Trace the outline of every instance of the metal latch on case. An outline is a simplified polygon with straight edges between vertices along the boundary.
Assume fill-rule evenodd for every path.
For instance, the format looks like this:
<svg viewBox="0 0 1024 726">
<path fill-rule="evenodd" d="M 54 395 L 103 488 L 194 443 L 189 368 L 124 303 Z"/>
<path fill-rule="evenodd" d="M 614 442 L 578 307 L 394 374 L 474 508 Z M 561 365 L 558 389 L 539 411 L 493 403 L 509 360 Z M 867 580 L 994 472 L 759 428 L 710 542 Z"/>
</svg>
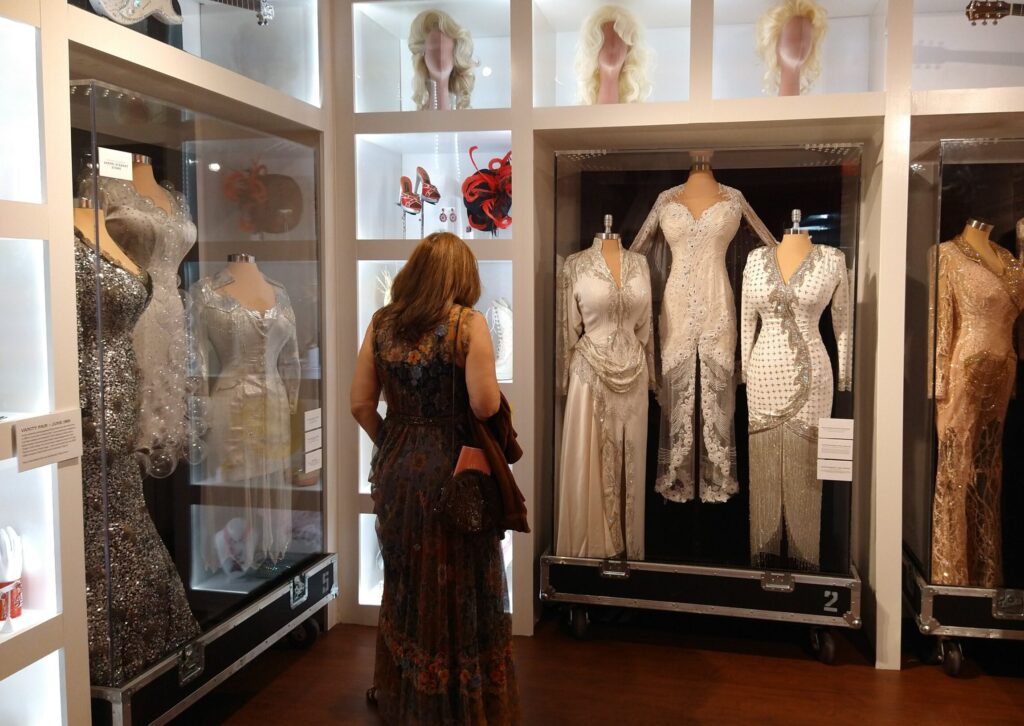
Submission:
<svg viewBox="0 0 1024 726">
<path fill-rule="evenodd" d="M 998 589 L 992 600 L 992 614 L 995 619 L 1008 620 L 1024 620 L 1024 590 L 1004 589 Z"/>
<path fill-rule="evenodd" d="M 179 685 L 183 686 L 194 680 L 202 674 L 205 668 L 205 647 L 203 643 L 199 642 L 195 642 L 184 647 L 179 654 L 178 665 L 178 675 Z"/>
<path fill-rule="evenodd" d="M 290 591 L 290 600 L 291 608 L 294 609 L 303 604 L 307 599 L 309 594 L 308 579 L 308 575 L 305 574 L 296 576 L 292 579 Z"/>
<path fill-rule="evenodd" d="M 790 593 L 794 591 L 795 583 L 793 575 L 789 573 L 768 572 L 764 572 L 761 577 L 761 585 L 762 589 L 769 592 Z"/>
<path fill-rule="evenodd" d="M 601 563 L 599 570 L 600 576 L 609 579 L 629 579 L 630 573 L 628 562 L 621 560 L 606 560 Z"/>
</svg>

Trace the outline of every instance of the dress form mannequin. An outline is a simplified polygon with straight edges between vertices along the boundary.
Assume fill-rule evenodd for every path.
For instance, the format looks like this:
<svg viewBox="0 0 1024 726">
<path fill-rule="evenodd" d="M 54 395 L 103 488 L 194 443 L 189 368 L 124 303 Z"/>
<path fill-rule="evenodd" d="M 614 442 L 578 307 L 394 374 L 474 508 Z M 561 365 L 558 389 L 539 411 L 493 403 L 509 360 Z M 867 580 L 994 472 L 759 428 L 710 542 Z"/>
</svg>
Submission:
<svg viewBox="0 0 1024 726">
<path fill-rule="evenodd" d="M 713 152 L 709 150 L 691 151 L 691 167 L 685 184 L 677 197 L 678 202 L 688 208 L 694 218 L 699 218 L 704 211 L 713 204 L 721 200 L 722 195 L 719 183 L 714 176 L 710 161 Z"/>
<path fill-rule="evenodd" d="M 267 281 L 257 266 L 254 256 L 244 254 L 232 254 L 225 269 L 231 276 L 233 280 L 222 288 L 223 292 L 238 301 L 243 307 L 256 311 L 266 311 L 273 307 L 276 301 L 275 290 Z"/>
<path fill-rule="evenodd" d="M 604 41 L 598 56 L 600 83 L 597 102 L 603 104 L 620 102 L 619 89 L 619 77 L 629 49 L 624 40 L 616 33 L 613 22 L 605 22 L 602 26 Z"/>
<path fill-rule="evenodd" d="M 169 214 L 174 210 L 174 204 L 171 200 L 171 195 L 157 181 L 153 169 L 152 159 L 143 154 L 132 154 L 132 185 L 139 194 L 152 200 L 155 205 Z"/>
<path fill-rule="evenodd" d="M 801 70 L 811 51 L 814 31 L 811 20 L 805 16 L 794 16 L 784 23 L 779 39 L 777 49 L 780 72 L 779 91 L 779 96 L 791 96 L 800 94 L 800 78 Z"/>
<path fill-rule="evenodd" d="M 611 274 L 617 288 L 622 289 L 622 257 L 623 253 L 620 234 L 611 232 L 612 220 L 612 215 L 605 215 L 605 231 L 596 235 L 601 241 L 601 252 L 609 271 Z"/>
<path fill-rule="evenodd" d="M 961 236 L 979 255 L 982 261 L 988 269 L 997 274 L 1002 274 L 1004 265 L 995 251 L 989 238 L 993 225 L 974 219 L 970 219 L 965 226 Z"/>
<path fill-rule="evenodd" d="M 142 274 L 140 269 L 110 235 L 107 229 L 104 210 L 93 208 L 92 200 L 87 197 L 77 199 L 74 211 L 74 225 L 81 233 L 83 237 L 93 245 L 97 245 L 101 254 L 114 261 L 122 267 L 137 275 Z M 99 239 L 94 239 L 98 234 Z"/>
<path fill-rule="evenodd" d="M 428 85 L 430 96 L 427 108 L 437 110 L 450 110 L 449 91 L 450 78 L 454 67 L 454 40 L 438 29 L 434 29 L 427 35 L 424 51 L 424 58 L 428 71 L 430 81 Z"/>
<path fill-rule="evenodd" d="M 788 284 L 797 270 L 811 252 L 813 245 L 808 231 L 799 227 L 801 216 L 800 210 L 792 210 L 793 227 L 785 232 L 781 240 L 774 250 L 778 267 L 784 282 Z"/>
</svg>

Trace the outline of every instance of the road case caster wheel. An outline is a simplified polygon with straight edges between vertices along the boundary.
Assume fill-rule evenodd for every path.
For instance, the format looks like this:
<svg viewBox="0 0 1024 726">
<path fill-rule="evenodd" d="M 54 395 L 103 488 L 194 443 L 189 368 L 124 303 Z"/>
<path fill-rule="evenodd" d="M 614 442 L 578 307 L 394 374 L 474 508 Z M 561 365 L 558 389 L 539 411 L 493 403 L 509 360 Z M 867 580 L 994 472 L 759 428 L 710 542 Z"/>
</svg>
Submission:
<svg viewBox="0 0 1024 726">
<path fill-rule="evenodd" d="M 817 659 L 823 664 L 830 665 L 834 663 L 836 646 L 834 638 L 832 634 L 829 630 L 820 628 L 811 628 L 811 647 Z"/>
<path fill-rule="evenodd" d="M 314 618 L 309 618 L 304 621 L 298 626 L 290 632 L 288 637 L 291 644 L 296 647 L 302 649 L 308 649 L 318 638 L 321 632 L 320 624 Z"/>
<path fill-rule="evenodd" d="M 941 643 L 942 665 L 946 674 L 954 678 L 959 675 L 963 666 L 963 653 L 961 644 L 954 640 L 943 640 Z"/>
<path fill-rule="evenodd" d="M 569 611 L 569 623 L 570 629 L 574 637 L 581 640 L 586 637 L 590 624 L 588 611 L 585 607 L 579 606 L 572 606 Z"/>
</svg>

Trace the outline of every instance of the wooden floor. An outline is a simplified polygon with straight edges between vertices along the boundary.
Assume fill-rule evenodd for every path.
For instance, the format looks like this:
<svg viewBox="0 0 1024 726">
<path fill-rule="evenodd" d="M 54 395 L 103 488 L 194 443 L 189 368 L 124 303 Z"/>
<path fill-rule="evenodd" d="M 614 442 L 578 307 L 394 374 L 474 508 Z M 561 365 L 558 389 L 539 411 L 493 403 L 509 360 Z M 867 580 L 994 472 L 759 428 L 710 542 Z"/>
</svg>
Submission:
<svg viewBox="0 0 1024 726">
<path fill-rule="evenodd" d="M 797 627 L 674 615 L 600 612 L 585 641 L 573 640 L 555 618 L 541 622 L 534 638 L 516 638 L 516 664 L 525 724 L 838 724 L 1024 724 L 1024 643 L 967 642 L 965 674 L 955 680 L 945 675 L 940 667 L 912 662 L 901 672 L 875 671 L 860 641 L 839 636 L 837 664 L 829 667 L 812 660 L 803 642 L 807 631 Z M 363 699 L 373 668 L 375 629 L 361 626 L 337 626 L 306 651 L 272 649 L 173 722 L 179 726 L 203 726 L 215 724 L 373 724 L 379 721 Z"/>
</svg>

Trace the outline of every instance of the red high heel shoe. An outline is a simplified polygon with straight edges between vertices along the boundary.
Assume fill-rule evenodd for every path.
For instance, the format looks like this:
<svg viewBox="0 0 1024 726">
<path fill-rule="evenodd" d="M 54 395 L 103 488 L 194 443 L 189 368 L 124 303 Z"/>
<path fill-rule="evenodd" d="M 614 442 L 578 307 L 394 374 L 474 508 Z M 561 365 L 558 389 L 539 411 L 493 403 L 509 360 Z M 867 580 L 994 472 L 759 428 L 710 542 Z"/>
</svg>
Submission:
<svg viewBox="0 0 1024 726">
<path fill-rule="evenodd" d="M 430 178 L 427 172 L 421 167 L 417 167 L 417 190 L 422 184 L 422 188 L 419 193 L 423 201 L 432 204 L 437 204 L 440 199 L 439 189 L 430 183 Z"/>
<path fill-rule="evenodd" d="M 411 179 L 403 175 L 400 180 L 401 193 L 399 204 L 406 213 L 415 215 L 421 213 L 423 208 L 422 203 L 419 196 L 414 193 Z"/>
</svg>

